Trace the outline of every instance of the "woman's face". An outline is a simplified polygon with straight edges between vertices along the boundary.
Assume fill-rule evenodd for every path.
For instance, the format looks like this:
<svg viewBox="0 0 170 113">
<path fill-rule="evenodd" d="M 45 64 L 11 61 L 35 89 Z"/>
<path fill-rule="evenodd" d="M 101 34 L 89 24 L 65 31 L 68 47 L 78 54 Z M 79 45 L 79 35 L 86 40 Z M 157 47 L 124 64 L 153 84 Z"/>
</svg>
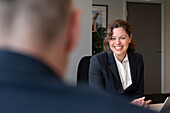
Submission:
<svg viewBox="0 0 170 113">
<path fill-rule="evenodd" d="M 132 35 L 130 38 L 128 35 L 125 30 L 121 27 L 117 27 L 119 28 L 114 28 L 113 31 L 112 37 L 109 41 L 109 45 L 111 49 L 112 50 L 116 57 L 120 58 L 124 58 L 126 54 L 129 44 L 131 41 Z"/>
</svg>

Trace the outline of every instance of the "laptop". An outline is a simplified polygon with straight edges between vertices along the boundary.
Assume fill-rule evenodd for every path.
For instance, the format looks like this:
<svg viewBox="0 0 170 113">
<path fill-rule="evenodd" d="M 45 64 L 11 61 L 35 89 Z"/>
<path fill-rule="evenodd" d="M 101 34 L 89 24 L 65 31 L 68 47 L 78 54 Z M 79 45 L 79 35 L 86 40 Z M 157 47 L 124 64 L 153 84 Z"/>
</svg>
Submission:
<svg viewBox="0 0 170 113">
<path fill-rule="evenodd" d="M 158 113 L 166 112 L 170 112 L 170 96 L 168 96 L 161 107 L 160 112 Z"/>
</svg>

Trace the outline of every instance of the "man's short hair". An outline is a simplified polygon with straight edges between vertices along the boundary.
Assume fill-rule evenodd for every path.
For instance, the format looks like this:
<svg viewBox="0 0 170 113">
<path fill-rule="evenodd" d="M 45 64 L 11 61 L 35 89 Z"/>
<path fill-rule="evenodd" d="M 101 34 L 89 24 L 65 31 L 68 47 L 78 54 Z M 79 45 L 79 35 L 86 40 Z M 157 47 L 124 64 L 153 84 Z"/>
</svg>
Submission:
<svg viewBox="0 0 170 113">
<path fill-rule="evenodd" d="M 23 20 L 24 22 L 24 24 L 22 23 L 24 27 L 30 26 L 28 27 L 32 26 L 31 28 L 37 33 L 43 37 L 46 41 L 52 41 L 54 37 L 56 37 L 62 29 L 67 21 L 67 19 L 69 12 L 71 8 L 71 0 L 0 0 L 0 32 L 7 32 L 8 34 L 12 32 L 16 27 L 19 21 L 20 24 Z"/>
</svg>

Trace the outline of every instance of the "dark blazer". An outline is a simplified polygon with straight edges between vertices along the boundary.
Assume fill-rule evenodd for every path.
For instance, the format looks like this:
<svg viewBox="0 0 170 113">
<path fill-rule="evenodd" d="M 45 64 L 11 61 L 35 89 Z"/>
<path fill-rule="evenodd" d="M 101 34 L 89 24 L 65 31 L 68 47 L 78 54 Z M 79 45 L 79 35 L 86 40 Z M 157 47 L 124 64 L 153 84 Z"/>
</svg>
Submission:
<svg viewBox="0 0 170 113">
<path fill-rule="evenodd" d="M 120 101 L 118 97 L 114 96 L 113 97 L 103 94 L 94 91 L 86 88 L 70 87 L 63 84 L 55 73 L 46 65 L 40 61 L 36 59 L 20 54 L 8 51 L 0 50 L 0 113 L 114 113 L 137 113 L 135 112 L 142 113 L 149 113 L 151 112 L 138 107 L 130 105 L 123 101 Z"/>
<path fill-rule="evenodd" d="M 131 85 L 125 90 L 123 90 L 122 84 L 120 79 L 116 63 L 113 53 L 109 53 L 104 52 L 97 54 L 92 57 L 90 62 L 89 77 L 89 85 L 94 88 L 96 89 L 103 90 L 107 92 L 120 94 L 121 95 L 125 95 L 132 99 L 138 98 L 144 95 L 144 81 L 143 77 L 144 71 L 144 67 L 143 60 L 141 54 L 133 52 L 128 52 L 128 56 L 130 67 L 131 76 L 132 80 L 132 85 Z"/>
</svg>

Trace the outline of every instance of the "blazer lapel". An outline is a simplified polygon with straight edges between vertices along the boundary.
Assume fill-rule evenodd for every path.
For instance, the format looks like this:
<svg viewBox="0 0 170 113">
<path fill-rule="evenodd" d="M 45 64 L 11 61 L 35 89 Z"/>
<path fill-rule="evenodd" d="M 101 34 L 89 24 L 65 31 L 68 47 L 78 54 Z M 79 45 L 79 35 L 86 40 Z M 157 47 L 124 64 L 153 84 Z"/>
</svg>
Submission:
<svg viewBox="0 0 170 113">
<path fill-rule="evenodd" d="M 135 59 L 133 53 L 129 52 L 128 53 L 129 63 L 131 75 L 132 80 L 132 84 L 133 84 L 137 83 L 135 82 L 136 78 L 136 72 Z"/>
<path fill-rule="evenodd" d="M 121 83 L 121 87 L 122 85 L 119 75 L 116 63 L 115 59 L 112 53 L 108 53 L 108 64 L 110 69 L 115 77 L 119 83 L 120 85 Z M 123 88 L 123 87 L 122 86 L 122 88 Z"/>
</svg>

